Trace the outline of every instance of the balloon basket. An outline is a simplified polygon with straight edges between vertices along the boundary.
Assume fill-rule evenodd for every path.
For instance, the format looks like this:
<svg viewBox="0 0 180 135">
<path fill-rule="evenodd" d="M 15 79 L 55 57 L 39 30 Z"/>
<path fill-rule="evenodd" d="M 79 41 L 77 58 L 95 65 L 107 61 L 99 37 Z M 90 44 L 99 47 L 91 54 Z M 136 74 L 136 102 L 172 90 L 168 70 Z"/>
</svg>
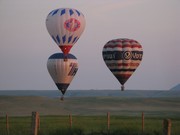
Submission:
<svg viewBox="0 0 180 135">
<path fill-rule="evenodd" d="M 124 91 L 125 88 L 123 84 L 121 87 L 121 91 Z"/>
<path fill-rule="evenodd" d="M 62 101 L 64 101 L 64 97 L 63 96 L 59 99 Z"/>
<path fill-rule="evenodd" d="M 68 57 L 66 53 L 64 56 L 64 62 L 67 62 L 68 61 Z"/>
</svg>

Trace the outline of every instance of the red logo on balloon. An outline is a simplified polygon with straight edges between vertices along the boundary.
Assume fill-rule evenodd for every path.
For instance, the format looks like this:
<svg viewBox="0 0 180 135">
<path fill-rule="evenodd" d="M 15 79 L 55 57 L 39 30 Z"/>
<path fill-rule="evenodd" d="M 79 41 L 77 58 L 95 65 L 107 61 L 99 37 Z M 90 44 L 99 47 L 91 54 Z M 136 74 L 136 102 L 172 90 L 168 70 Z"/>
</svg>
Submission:
<svg viewBox="0 0 180 135">
<path fill-rule="evenodd" d="M 74 18 L 70 18 L 70 19 L 65 21 L 64 26 L 68 31 L 73 32 L 79 29 L 80 27 L 80 22 Z"/>
</svg>

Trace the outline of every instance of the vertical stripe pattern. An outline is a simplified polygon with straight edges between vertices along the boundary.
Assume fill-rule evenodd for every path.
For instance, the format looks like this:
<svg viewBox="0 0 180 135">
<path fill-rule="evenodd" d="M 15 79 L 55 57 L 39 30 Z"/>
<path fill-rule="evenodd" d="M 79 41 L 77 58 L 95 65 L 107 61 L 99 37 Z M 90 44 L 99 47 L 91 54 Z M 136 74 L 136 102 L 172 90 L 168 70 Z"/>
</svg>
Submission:
<svg viewBox="0 0 180 135">
<path fill-rule="evenodd" d="M 78 65 L 77 60 L 75 56 L 71 54 L 69 54 L 65 57 L 67 57 L 67 61 L 64 61 L 64 57 L 66 56 L 62 53 L 54 53 L 56 54 L 51 55 L 48 60 L 47 63 L 47 68 L 50 75 L 58 88 L 62 93 L 63 94 L 65 93 L 67 89 L 75 75 L 78 70 Z"/>
</svg>

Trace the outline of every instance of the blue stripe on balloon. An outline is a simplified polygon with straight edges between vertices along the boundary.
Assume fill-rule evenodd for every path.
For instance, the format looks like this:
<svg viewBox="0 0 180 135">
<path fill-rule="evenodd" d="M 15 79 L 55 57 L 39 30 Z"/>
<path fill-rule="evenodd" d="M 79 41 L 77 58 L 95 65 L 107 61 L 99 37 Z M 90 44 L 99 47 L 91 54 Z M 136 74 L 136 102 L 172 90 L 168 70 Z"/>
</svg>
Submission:
<svg viewBox="0 0 180 135">
<path fill-rule="evenodd" d="M 55 10 L 51 11 L 48 15 L 51 15 L 51 13 L 55 12 L 53 11 Z"/>
<path fill-rule="evenodd" d="M 56 14 L 57 14 L 57 13 L 59 9 L 55 10 L 52 14 L 52 16 Z"/>
<path fill-rule="evenodd" d="M 61 38 L 63 39 L 63 43 L 65 43 L 66 39 L 66 35 L 65 35 Z"/>
<path fill-rule="evenodd" d="M 65 14 L 66 10 L 64 9 L 62 10 L 60 15 L 61 15 Z"/>
<path fill-rule="evenodd" d="M 79 17 L 81 14 L 78 10 L 77 10 L 76 11 Z"/>
<path fill-rule="evenodd" d="M 60 44 L 60 39 L 58 35 L 57 34 L 56 38 L 59 44 Z"/>
<path fill-rule="evenodd" d="M 51 36 L 56 43 L 57 43 L 57 42 L 53 35 Z"/>
<path fill-rule="evenodd" d="M 79 38 L 78 36 L 75 42 L 76 42 L 80 39 Z"/>
<path fill-rule="evenodd" d="M 75 13 L 73 11 L 72 9 L 71 9 L 69 10 L 70 16 Z"/>
<path fill-rule="evenodd" d="M 72 37 L 71 35 L 68 39 L 68 43 L 70 43 L 72 39 Z"/>
<path fill-rule="evenodd" d="M 77 37 L 74 38 L 72 43 L 74 43 L 76 41 Z"/>
<path fill-rule="evenodd" d="M 50 59 L 64 59 L 64 56 L 66 56 L 62 53 L 54 53 L 56 54 L 52 54 L 49 58 Z M 69 53 L 67 55 L 68 60 L 69 59 L 77 59 L 75 56 Z"/>
<path fill-rule="evenodd" d="M 73 42 L 76 43 L 78 41 L 79 37 L 76 37 L 76 40 Z"/>
</svg>

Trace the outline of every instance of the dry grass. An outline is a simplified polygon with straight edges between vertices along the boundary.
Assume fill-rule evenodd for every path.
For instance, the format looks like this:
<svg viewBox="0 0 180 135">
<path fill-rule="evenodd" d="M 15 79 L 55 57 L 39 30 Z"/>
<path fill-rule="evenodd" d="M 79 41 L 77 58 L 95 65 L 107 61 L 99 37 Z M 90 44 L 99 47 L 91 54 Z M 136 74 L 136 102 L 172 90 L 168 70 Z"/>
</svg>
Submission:
<svg viewBox="0 0 180 135">
<path fill-rule="evenodd" d="M 40 97 L 26 96 L 19 96 L 21 97 L 15 96 L 0 96 L 0 115 L 5 115 L 6 113 L 10 115 L 11 116 L 30 116 L 32 111 L 36 111 L 40 113 L 40 115 L 65 115 L 69 114 L 80 115 L 103 115 L 107 112 L 112 112 L 110 113 L 114 115 L 118 115 L 129 116 L 139 114 L 139 113 L 144 112 L 149 115 L 170 116 L 179 116 L 180 112 L 180 99 L 178 98 L 133 98 L 111 97 L 82 97 L 84 98 L 77 97 L 71 98 L 73 97 L 67 98 L 66 97 L 64 101 L 61 101 L 57 98 Z"/>
</svg>

